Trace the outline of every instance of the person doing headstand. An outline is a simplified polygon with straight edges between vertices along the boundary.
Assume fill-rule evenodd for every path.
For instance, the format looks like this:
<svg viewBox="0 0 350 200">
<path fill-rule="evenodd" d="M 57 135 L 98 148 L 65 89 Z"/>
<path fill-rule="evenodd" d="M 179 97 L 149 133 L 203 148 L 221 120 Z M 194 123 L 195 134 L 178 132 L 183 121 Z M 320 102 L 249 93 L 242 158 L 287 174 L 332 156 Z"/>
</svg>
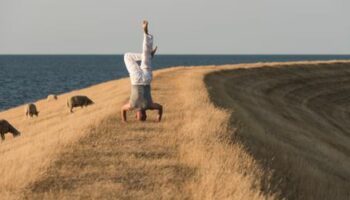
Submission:
<svg viewBox="0 0 350 200">
<path fill-rule="evenodd" d="M 151 61 L 157 51 L 157 47 L 153 50 L 153 37 L 148 31 L 148 21 L 144 20 L 142 25 L 144 32 L 143 47 L 142 54 L 138 53 L 126 53 L 124 56 L 124 61 L 130 77 L 131 83 L 131 94 L 129 102 L 122 106 L 121 111 L 121 115 L 123 122 L 127 122 L 127 111 L 135 109 L 137 110 L 136 114 L 136 118 L 141 121 L 145 121 L 147 119 L 146 110 L 157 110 L 158 114 L 157 121 L 160 122 L 162 118 L 163 108 L 160 104 L 153 102 L 151 94 L 151 87 L 150 85 L 153 77 L 152 72 Z"/>
</svg>

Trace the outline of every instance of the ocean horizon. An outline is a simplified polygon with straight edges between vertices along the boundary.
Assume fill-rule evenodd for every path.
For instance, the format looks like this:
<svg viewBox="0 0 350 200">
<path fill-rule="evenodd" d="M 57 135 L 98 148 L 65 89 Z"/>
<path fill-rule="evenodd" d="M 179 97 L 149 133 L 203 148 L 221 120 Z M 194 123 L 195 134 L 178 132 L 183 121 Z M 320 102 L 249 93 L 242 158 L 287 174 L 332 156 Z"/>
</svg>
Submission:
<svg viewBox="0 0 350 200">
<path fill-rule="evenodd" d="M 120 53 L 116 55 L 0 55 L 0 111 L 2 111 L 16 106 L 46 98 L 48 94 L 59 94 L 91 86 L 99 83 L 129 76 L 123 61 L 123 57 Z M 184 55 L 168 55 L 164 54 L 155 56 L 153 63 L 154 70 L 170 67 L 181 66 L 222 65 L 227 64 L 266 62 L 308 61 L 341 60 L 346 60 L 350 59 L 350 55 L 290 55 L 286 54 L 272 55 Z"/>
</svg>

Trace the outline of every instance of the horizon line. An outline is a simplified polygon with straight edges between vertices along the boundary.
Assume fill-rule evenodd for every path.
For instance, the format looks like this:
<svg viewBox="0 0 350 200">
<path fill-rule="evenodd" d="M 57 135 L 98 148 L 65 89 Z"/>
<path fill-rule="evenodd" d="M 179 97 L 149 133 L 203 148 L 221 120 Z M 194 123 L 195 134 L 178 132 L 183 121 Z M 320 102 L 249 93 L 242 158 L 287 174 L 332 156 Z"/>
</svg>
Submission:
<svg viewBox="0 0 350 200">
<path fill-rule="evenodd" d="M 333 54 L 335 53 L 329 54 L 322 53 L 318 54 L 317 53 L 313 54 L 308 54 L 310 53 L 304 54 L 296 54 L 292 53 L 288 54 L 284 53 L 279 53 L 259 54 L 215 54 L 217 53 L 211 54 L 206 53 L 202 54 L 190 54 L 192 53 L 184 54 L 179 54 L 175 53 L 173 54 L 158 54 L 156 55 L 163 56 L 268 56 L 272 55 L 287 56 L 350 56 L 350 52 L 349 54 Z M 121 53 L 113 54 L 99 54 L 101 53 L 93 54 L 78 54 L 80 53 L 74 54 L 69 54 L 71 53 L 66 54 L 62 54 L 58 53 L 59 54 L 0 54 L 0 56 L 120 56 L 124 54 L 125 53 L 119 54 Z"/>
</svg>

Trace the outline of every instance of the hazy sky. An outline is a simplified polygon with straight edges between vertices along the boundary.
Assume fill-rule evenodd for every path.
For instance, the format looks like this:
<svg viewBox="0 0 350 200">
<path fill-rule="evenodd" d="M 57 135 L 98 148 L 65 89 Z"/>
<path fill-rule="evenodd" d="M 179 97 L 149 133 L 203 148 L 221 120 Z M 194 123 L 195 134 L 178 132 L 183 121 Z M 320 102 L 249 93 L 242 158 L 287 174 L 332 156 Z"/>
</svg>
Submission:
<svg viewBox="0 0 350 200">
<path fill-rule="evenodd" d="M 125 1 L 109 0 L 0 0 L 0 54 L 119 54 L 129 51 L 141 51 L 142 32 L 140 28 L 142 19 L 148 19 L 150 23 L 150 32 L 153 33 L 161 54 L 269 54 L 273 53 L 284 54 L 350 54 L 350 0 L 344 0 L 180 0 L 129 0 Z"/>
</svg>

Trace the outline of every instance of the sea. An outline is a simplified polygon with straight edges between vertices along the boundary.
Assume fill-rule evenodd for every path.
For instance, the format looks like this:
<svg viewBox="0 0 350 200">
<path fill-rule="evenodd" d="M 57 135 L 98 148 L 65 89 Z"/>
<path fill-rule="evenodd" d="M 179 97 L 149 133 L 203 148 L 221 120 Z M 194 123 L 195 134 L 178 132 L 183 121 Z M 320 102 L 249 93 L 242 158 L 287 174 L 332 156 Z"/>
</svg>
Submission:
<svg viewBox="0 0 350 200">
<path fill-rule="evenodd" d="M 47 97 L 48 94 L 59 94 L 78 89 L 84 88 L 95 84 L 129 76 L 124 64 L 122 55 L 0 55 L 0 112 L 13 107 L 38 100 Z M 153 69 L 159 69 L 176 66 L 191 66 L 232 64 L 243 63 L 268 62 L 295 61 L 331 60 L 338 59 L 350 59 L 350 55 L 157 55 L 153 60 Z"/>
</svg>

